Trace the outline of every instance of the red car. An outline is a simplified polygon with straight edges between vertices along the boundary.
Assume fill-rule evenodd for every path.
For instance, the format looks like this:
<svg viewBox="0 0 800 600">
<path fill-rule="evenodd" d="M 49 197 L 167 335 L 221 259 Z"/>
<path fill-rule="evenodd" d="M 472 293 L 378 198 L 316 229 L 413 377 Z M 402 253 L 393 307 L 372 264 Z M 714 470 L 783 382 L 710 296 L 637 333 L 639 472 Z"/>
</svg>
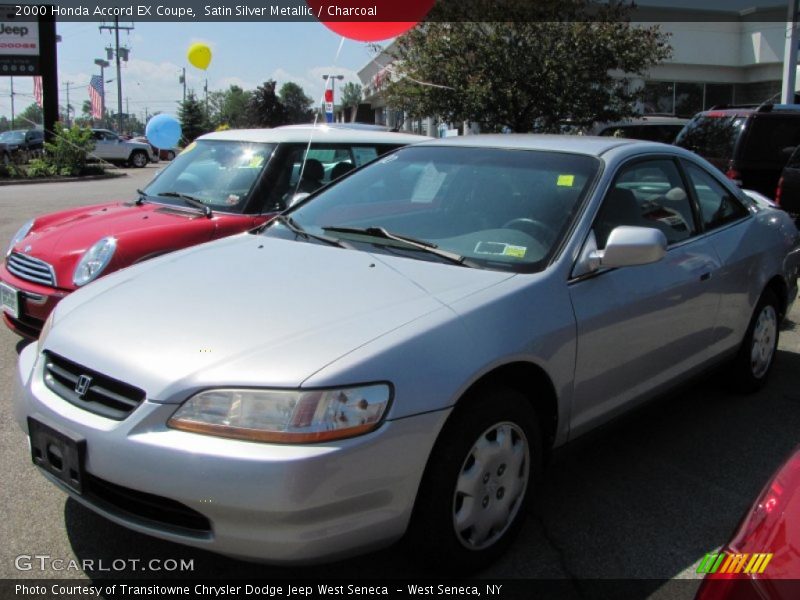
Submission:
<svg viewBox="0 0 800 600">
<path fill-rule="evenodd" d="M 306 126 L 258 130 L 232 130 L 204 135 L 188 147 L 131 200 L 77 208 L 38 217 L 24 224 L 12 240 L 0 269 L 0 311 L 7 326 L 23 337 L 37 338 L 49 313 L 64 296 L 100 276 L 161 254 L 245 231 L 263 223 L 290 204 L 297 193 L 309 193 L 346 172 L 378 157 L 389 150 L 425 139 L 415 135 Z"/>
<path fill-rule="evenodd" d="M 706 555 L 697 571 L 707 573 L 696 596 L 696 600 L 793 600 L 800 597 L 800 446 L 778 470 L 764 488 L 751 508 L 745 515 L 731 541 L 718 552 Z"/>
</svg>

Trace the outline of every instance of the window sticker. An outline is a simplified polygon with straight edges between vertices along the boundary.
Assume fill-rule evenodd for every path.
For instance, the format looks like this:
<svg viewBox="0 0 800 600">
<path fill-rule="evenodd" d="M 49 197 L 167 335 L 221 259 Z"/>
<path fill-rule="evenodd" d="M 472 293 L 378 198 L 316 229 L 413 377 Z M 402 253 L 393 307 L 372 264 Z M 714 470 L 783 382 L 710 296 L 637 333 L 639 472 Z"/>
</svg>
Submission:
<svg viewBox="0 0 800 600">
<path fill-rule="evenodd" d="M 527 250 L 525 246 L 511 245 L 506 243 L 496 242 L 490 242 L 480 241 L 476 246 L 474 250 L 474 254 L 481 255 L 508 256 L 521 259 L 525 257 Z"/>
<path fill-rule="evenodd" d="M 574 183 L 575 176 L 570 174 L 559 174 L 557 181 L 557 186 L 562 187 L 573 187 Z"/>
</svg>

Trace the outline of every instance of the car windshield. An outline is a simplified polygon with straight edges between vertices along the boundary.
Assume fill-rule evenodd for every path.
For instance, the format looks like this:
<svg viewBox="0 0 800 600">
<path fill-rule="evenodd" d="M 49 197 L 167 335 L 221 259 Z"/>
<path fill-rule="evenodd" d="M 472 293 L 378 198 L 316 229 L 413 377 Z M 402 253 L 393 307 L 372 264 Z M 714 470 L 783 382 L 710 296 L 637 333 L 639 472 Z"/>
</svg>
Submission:
<svg viewBox="0 0 800 600">
<path fill-rule="evenodd" d="M 6 131 L 0 135 L 0 142 L 7 143 L 20 143 L 24 141 L 25 137 L 25 131 Z"/>
<path fill-rule="evenodd" d="M 746 119 L 745 117 L 724 115 L 723 116 L 704 115 L 695 118 L 687 124 L 675 140 L 675 144 L 692 151 L 707 159 L 713 159 L 717 161 L 727 161 L 732 158 L 735 144 L 741 132 Z"/>
<path fill-rule="evenodd" d="M 404 148 L 372 163 L 328 188 L 266 229 L 264 235 L 310 241 L 316 235 L 343 241 L 348 247 L 418 259 L 462 264 L 475 267 L 528 272 L 543 269 L 559 244 L 599 168 L 599 161 L 593 157 L 568 153 L 504 149 L 423 146 Z"/>
<path fill-rule="evenodd" d="M 215 210 L 226 212 L 242 212 L 255 183 L 269 161 L 275 146 L 271 144 L 223 140 L 199 140 L 186 147 L 143 191 L 150 199 L 157 198 L 161 202 L 185 206 L 185 202 L 174 195 L 179 194 L 188 195 Z"/>
</svg>

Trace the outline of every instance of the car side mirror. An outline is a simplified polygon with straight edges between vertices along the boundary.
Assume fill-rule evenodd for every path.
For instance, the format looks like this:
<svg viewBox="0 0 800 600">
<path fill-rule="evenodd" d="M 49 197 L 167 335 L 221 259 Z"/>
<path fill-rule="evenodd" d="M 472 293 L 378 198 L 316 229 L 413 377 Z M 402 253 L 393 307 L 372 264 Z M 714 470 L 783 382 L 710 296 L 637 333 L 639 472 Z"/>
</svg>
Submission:
<svg viewBox="0 0 800 600">
<path fill-rule="evenodd" d="M 784 158 L 784 159 L 788 160 L 794 152 L 796 150 L 797 146 L 787 146 L 787 147 L 782 148 L 781 153 Z"/>
<path fill-rule="evenodd" d="M 604 250 L 595 250 L 590 253 L 589 259 L 593 270 L 602 267 L 610 268 L 643 265 L 657 262 L 666 255 L 667 241 L 663 232 L 655 228 L 628 226 L 619 226 L 612 230 L 609 236 Z"/>
</svg>

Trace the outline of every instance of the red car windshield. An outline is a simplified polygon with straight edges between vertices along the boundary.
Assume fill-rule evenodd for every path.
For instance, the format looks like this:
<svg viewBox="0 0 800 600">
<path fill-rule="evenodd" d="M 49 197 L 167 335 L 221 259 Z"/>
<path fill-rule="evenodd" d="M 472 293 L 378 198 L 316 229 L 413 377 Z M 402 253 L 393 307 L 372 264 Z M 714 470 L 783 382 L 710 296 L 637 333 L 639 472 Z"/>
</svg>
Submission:
<svg viewBox="0 0 800 600">
<path fill-rule="evenodd" d="M 226 212 L 242 212 L 255 183 L 265 168 L 275 148 L 275 144 L 223 140 L 198 140 L 190 145 L 143 190 L 149 198 L 165 203 L 183 205 L 184 203 L 176 194 L 188 195 L 215 210 Z"/>
</svg>

